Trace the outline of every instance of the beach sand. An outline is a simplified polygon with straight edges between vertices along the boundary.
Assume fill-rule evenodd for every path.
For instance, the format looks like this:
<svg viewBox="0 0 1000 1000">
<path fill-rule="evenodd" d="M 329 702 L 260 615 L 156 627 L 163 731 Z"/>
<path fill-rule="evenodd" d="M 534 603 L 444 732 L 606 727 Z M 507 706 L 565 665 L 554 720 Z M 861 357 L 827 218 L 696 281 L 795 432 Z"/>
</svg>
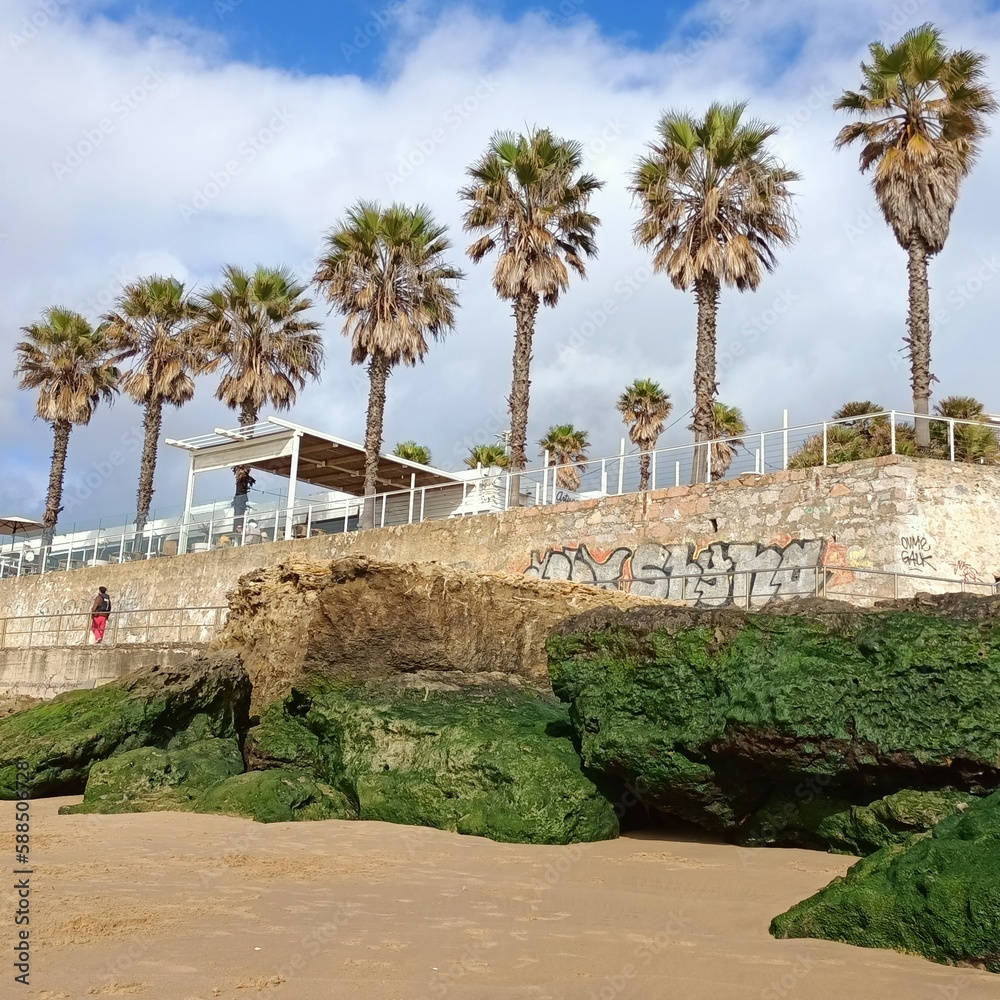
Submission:
<svg viewBox="0 0 1000 1000">
<path fill-rule="evenodd" d="M 766 932 L 770 918 L 848 869 L 851 859 L 800 850 L 745 849 L 666 834 L 635 834 L 613 842 L 563 847 L 509 845 L 437 831 L 365 822 L 330 822 L 263 825 L 232 818 L 163 813 L 116 816 L 57 816 L 58 805 L 79 799 L 47 799 L 32 803 L 31 986 L 13 984 L 13 876 L 7 876 L 0 900 L 5 932 L 1 996 L 42 998 L 137 997 L 167 1000 L 320 1000 L 417 1000 L 421 998 L 585 1000 L 592 997 L 703 1000 L 940 1000 L 996 998 L 1000 978 L 976 970 L 942 967 L 919 958 L 811 940 L 774 941 Z M 4 869 L 13 867 L 13 802 L 0 803 Z"/>
</svg>

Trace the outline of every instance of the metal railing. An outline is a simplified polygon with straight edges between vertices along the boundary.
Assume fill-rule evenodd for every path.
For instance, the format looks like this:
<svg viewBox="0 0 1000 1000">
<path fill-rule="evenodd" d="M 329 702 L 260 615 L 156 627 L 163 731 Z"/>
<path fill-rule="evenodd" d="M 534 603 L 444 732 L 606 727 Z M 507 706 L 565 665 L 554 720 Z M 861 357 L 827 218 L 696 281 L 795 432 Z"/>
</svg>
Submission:
<svg viewBox="0 0 1000 1000">
<path fill-rule="evenodd" d="M 914 421 L 928 421 L 932 448 L 924 454 L 949 461 L 996 465 L 1000 462 L 1000 428 L 982 421 L 917 416 L 909 412 L 891 410 L 836 420 L 795 426 L 652 451 L 627 453 L 624 438 L 618 455 L 591 460 L 581 466 L 551 465 L 547 453 L 542 467 L 521 472 L 519 505 L 543 505 L 639 492 L 643 458 L 648 459 L 649 490 L 689 484 L 697 449 L 705 449 L 706 482 L 895 454 L 914 454 Z M 186 521 L 150 522 L 140 533 L 123 519 L 115 526 L 59 535 L 46 552 L 28 540 L 0 553 L 0 578 L 104 565 L 272 541 L 354 531 L 359 527 L 364 498 L 351 497 L 342 499 L 303 501 L 290 507 L 279 502 L 274 509 L 238 515 L 216 503 L 211 514 Z M 474 477 L 449 483 L 384 492 L 374 496 L 375 525 L 381 527 L 499 512 L 516 505 L 511 494 L 512 476 L 500 468 L 479 469 Z"/>
<path fill-rule="evenodd" d="M 912 598 L 922 594 L 968 593 L 994 597 L 1000 590 L 1000 584 L 962 578 L 951 578 L 850 566 L 820 565 L 815 567 L 735 570 L 706 569 L 700 572 L 678 574 L 665 570 L 658 576 L 625 577 L 617 581 L 617 589 L 640 596 L 655 597 L 669 602 L 705 608 L 740 607 L 746 610 L 763 607 L 774 601 L 813 597 L 847 600 L 860 605 L 880 600 Z"/>
<path fill-rule="evenodd" d="M 177 643 L 182 645 L 207 643 L 224 623 L 228 608 L 219 606 L 141 609 L 114 611 L 109 615 L 103 642 L 103 646 Z M 92 643 L 90 612 L 66 612 L 46 615 L 14 616 L 0 619 L 0 649 L 82 646 Z"/>
</svg>

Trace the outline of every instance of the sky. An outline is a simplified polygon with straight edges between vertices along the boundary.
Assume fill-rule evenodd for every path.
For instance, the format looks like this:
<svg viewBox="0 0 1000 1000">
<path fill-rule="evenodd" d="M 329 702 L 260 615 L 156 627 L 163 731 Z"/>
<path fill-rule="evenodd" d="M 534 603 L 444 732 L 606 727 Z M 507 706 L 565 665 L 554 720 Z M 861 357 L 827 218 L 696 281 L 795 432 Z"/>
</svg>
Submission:
<svg viewBox="0 0 1000 1000">
<path fill-rule="evenodd" d="M 634 377 L 656 378 L 674 400 L 673 423 L 660 445 L 683 444 L 692 394 L 694 295 L 674 289 L 630 238 L 638 213 L 627 189 L 629 172 L 667 107 L 701 111 L 713 100 L 746 100 L 751 115 L 781 124 L 774 151 L 803 177 L 794 187 L 800 237 L 754 294 L 723 291 L 719 316 L 719 398 L 741 408 L 754 431 L 780 426 L 785 408 L 793 425 L 822 420 L 847 399 L 868 399 L 903 411 L 911 406 L 905 355 L 906 260 L 878 213 L 855 153 L 832 148 L 841 119 L 830 107 L 841 90 L 856 86 L 867 45 L 930 19 L 944 30 L 948 44 L 987 53 L 992 79 L 1000 78 L 1000 15 L 995 4 L 972 0 L 802 0 L 716 0 L 698 4 L 559 0 L 460 4 L 439 0 L 305 0 L 279 5 L 266 0 L 5 0 L 0 12 L 0 118 L 6 145 L 0 189 L 0 349 L 11 361 L 21 328 L 57 303 L 97 320 L 128 280 L 158 272 L 205 290 L 227 263 L 287 265 L 308 281 L 324 234 L 358 198 L 426 204 L 450 230 L 453 262 L 465 270 L 457 328 L 417 367 L 392 374 L 387 395 L 385 445 L 412 438 L 430 447 L 436 466 L 458 469 L 470 444 L 492 440 L 505 426 L 513 337 L 511 309 L 491 291 L 490 266 L 467 261 L 458 188 L 495 130 L 541 126 L 583 143 L 585 167 L 606 182 L 591 205 L 600 218 L 599 255 L 554 308 L 540 310 L 533 358 L 530 446 L 554 423 L 571 422 L 589 431 L 592 457 L 616 453 L 625 428 L 613 407 L 617 395 Z M 995 375 L 1000 349 L 994 330 L 1000 289 L 1000 202 L 995 196 L 1000 140 L 991 135 L 963 191 L 945 250 L 931 262 L 935 395 L 970 394 L 1000 413 Z M 142 412 L 122 398 L 71 435 L 63 523 L 125 512 L 134 504 Z M 0 513 L 40 514 L 49 470 L 52 429 L 34 418 L 34 400 L 0 364 Z M 328 350 L 324 377 L 304 390 L 290 418 L 359 442 L 363 437 L 368 380 L 352 365 L 339 320 L 316 303 Z M 236 424 L 203 379 L 192 403 L 165 416 L 164 437 L 181 438 Z M 185 455 L 163 446 L 153 506 L 169 507 L 183 500 Z M 215 480 L 202 488 L 226 497 L 229 483 Z"/>
</svg>

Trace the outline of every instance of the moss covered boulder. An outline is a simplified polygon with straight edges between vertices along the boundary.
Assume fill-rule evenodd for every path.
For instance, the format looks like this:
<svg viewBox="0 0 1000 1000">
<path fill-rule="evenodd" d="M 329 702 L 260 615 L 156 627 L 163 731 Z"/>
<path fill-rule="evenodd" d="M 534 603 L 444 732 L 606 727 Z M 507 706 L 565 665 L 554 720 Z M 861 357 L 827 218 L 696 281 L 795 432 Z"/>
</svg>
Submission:
<svg viewBox="0 0 1000 1000">
<path fill-rule="evenodd" d="M 921 955 L 942 963 L 975 965 L 1000 973 L 1000 793 L 996 793 L 939 823 L 930 834 L 916 835 L 906 842 L 883 849 L 853 866 L 845 876 L 773 920 L 770 931 L 778 938 L 814 937 L 874 948 L 887 948 Z"/>
<path fill-rule="evenodd" d="M 245 770 L 237 739 L 209 738 L 165 750 L 154 747 L 143 747 L 125 752 L 94 764 L 90 771 L 82 803 L 60 809 L 64 813 L 117 813 L 185 809 L 204 791 Z"/>
<path fill-rule="evenodd" d="M 416 692 L 396 687 L 369 684 L 358 687 L 319 684 L 270 706 L 247 738 L 247 754 L 252 766 L 308 768 L 314 777 L 343 791 L 357 806 L 360 818 L 433 827 L 505 841 L 532 843 L 567 843 L 616 837 L 619 825 L 612 804 L 582 770 L 564 707 L 548 697 L 502 689 Z"/>
<path fill-rule="evenodd" d="M 779 613 L 707 612 L 678 609 L 603 610 L 579 616 L 551 635 L 548 645 L 553 690 L 568 704 L 586 767 L 631 787 L 646 805 L 737 837 L 769 800 L 790 801 L 817 792 L 834 801 L 834 812 L 910 788 L 985 793 L 1000 786 L 1000 626 L 993 617 L 949 618 L 913 610 L 862 612 L 805 605 Z"/>
<path fill-rule="evenodd" d="M 156 666 L 136 672 L 118 682 L 90 690 L 68 692 L 38 706 L 0 719 L 0 799 L 16 797 L 15 767 L 20 760 L 29 762 L 31 796 L 82 793 L 93 763 L 143 747 L 166 748 L 174 737 L 192 728 L 197 739 L 242 737 L 249 725 L 250 682 L 236 654 L 223 652 L 197 656 L 177 666 Z"/>
<path fill-rule="evenodd" d="M 793 796 L 775 795 L 747 824 L 740 836 L 741 842 L 749 846 L 776 845 L 790 847 L 823 848 L 836 852 L 864 856 L 890 845 L 906 842 L 912 834 L 930 831 L 942 820 L 959 812 L 975 799 L 966 792 L 903 790 L 862 806 L 822 794 Z"/>
<path fill-rule="evenodd" d="M 191 804 L 192 811 L 239 816 L 266 823 L 306 820 L 349 819 L 357 818 L 356 809 L 344 793 L 301 772 L 279 769 L 264 771 L 254 771 L 236 775 L 210 788 Z"/>
</svg>

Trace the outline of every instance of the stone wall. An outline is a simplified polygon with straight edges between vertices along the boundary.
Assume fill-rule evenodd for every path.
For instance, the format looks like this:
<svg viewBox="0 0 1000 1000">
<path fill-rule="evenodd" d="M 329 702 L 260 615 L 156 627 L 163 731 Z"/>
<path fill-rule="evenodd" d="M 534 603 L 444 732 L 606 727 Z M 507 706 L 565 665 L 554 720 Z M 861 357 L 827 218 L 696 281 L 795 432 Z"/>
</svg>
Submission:
<svg viewBox="0 0 1000 1000">
<path fill-rule="evenodd" d="M 437 561 L 471 569 L 512 572 L 598 583 L 650 596 L 696 598 L 704 607 L 736 603 L 760 604 L 771 597 L 804 594 L 825 588 L 829 596 L 892 596 L 892 581 L 863 574 L 869 567 L 916 574 L 920 581 L 900 583 L 899 596 L 940 588 L 927 577 L 963 577 L 988 589 L 1000 570 L 1000 547 L 995 526 L 1000 518 L 1000 468 L 890 457 L 809 470 L 793 470 L 731 481 L 586 501 L 261 545 L 0 581 L 0 617 L 87 611 L 97 586 L 107 585 L 119 609 L 223 606 L 228 592 L 244 572 L 301 558 L 316 561 L 354 553 L 389 562 Z M 740 571 L 732 580 L 717 576 L 728 569 Z"/>
</svg>

